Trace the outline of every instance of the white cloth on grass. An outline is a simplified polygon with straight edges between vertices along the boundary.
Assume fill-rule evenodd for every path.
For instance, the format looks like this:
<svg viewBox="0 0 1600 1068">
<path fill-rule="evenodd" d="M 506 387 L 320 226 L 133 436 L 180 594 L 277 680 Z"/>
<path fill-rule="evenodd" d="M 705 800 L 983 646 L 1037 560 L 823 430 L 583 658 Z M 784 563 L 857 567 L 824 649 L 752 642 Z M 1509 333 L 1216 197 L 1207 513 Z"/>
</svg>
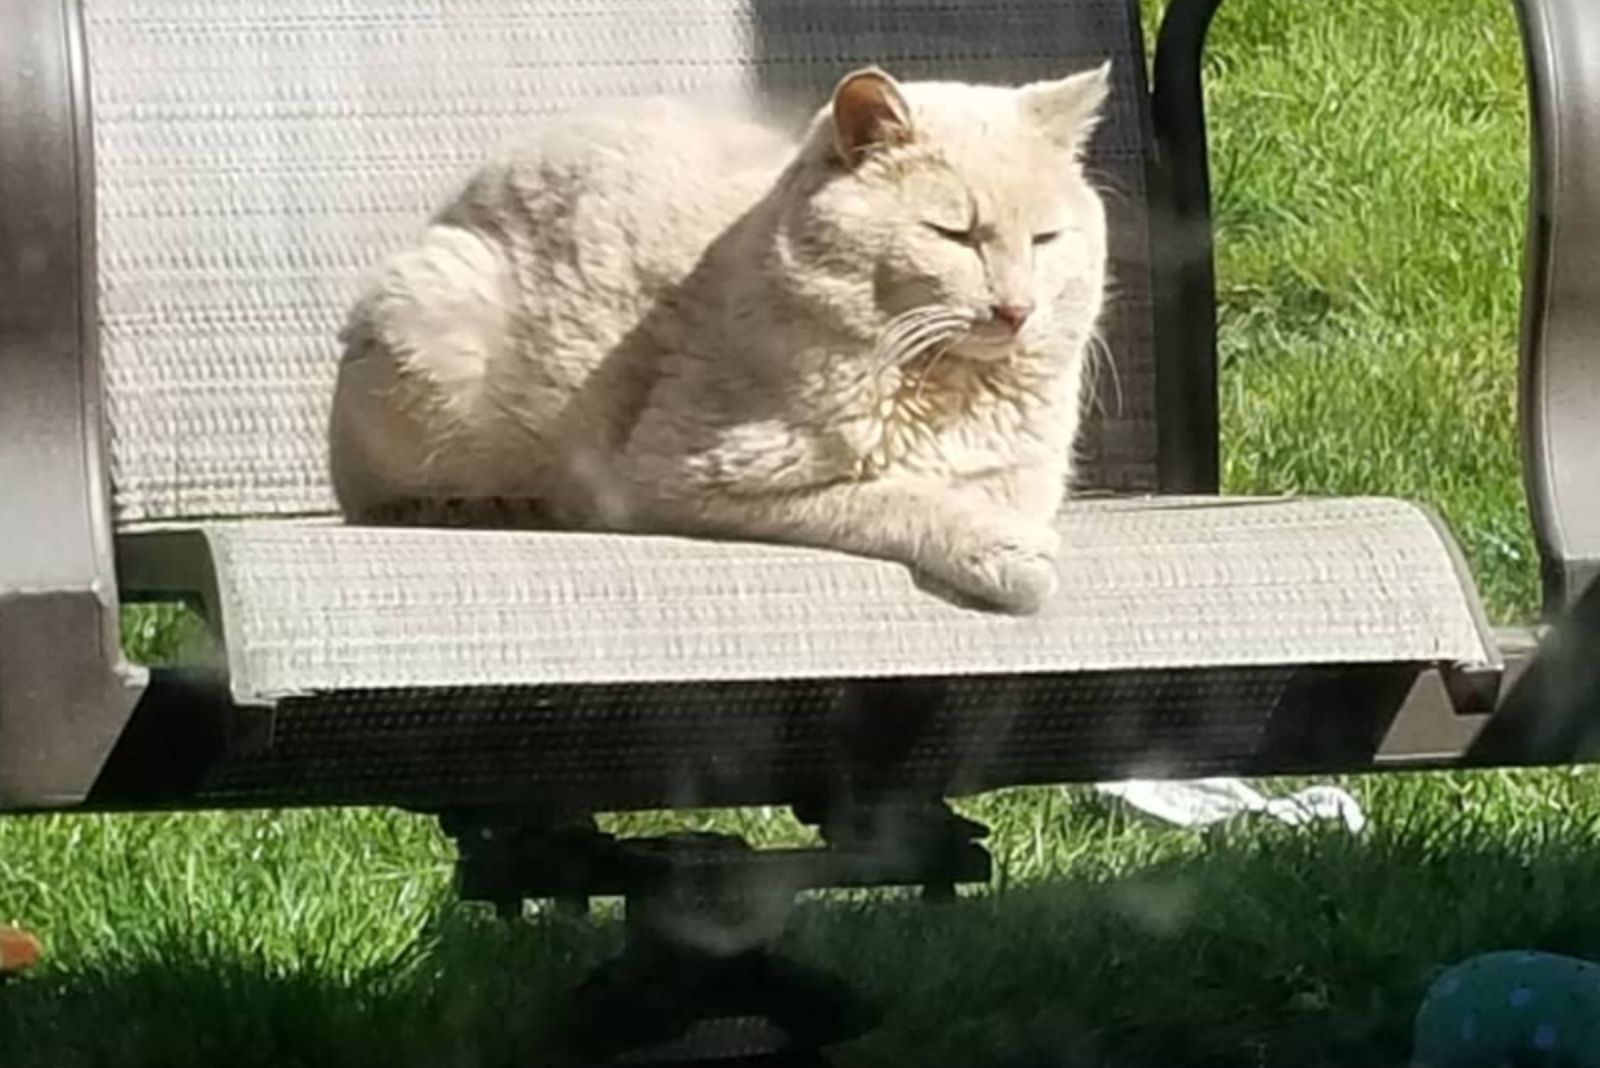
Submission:
<svg viewBox="0 0 1600 1068">
<path fill-rule="evenodd" d="M 1203 827 L 1248 813 L 1260 813 L 1293 827 L 1317 821 L 1340 820 L 1351 833 L 1360 833 L 1368 821 L 1357 799 L 1341 788 L 1323 785 L 1308 787 L 1279 798 L 1269 798 L 1238 778 L 1208 778 L 1182 781 L 1138 780 L 1098 784 L 1096 789 L 1158 819 L 1183 827 Z"/>
</svg>

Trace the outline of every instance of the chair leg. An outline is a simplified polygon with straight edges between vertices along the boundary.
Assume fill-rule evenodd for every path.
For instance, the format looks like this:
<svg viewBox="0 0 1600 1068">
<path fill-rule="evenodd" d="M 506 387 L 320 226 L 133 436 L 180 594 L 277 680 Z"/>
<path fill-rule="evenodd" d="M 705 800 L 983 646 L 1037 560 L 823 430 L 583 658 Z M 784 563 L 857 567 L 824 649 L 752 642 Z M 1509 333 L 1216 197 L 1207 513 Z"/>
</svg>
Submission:
<svg viewBox="0 0 1600 1068">
<path fill-rule="evenodd" d="M 627 946 L 619 956 L 601 966 L 575 991 L 570 1004 L 570 1041 L 575 1059 L 584 1064 L 607 1064 L 625 1057 L 629 1064 L 827 1064 L 825 1048 L 869 1032 L 879 1021 L 879 1013 L 837 977 L 779 955 L 768 943 L 723 956 L 661 929 L 630 923 Z M 705 917 L 685 915 L 680 919 L 693 920 Z"/>
<path fill-rule="evenodd" d="M 900 797 L 796 810 L 804 822 L 813 823 L 831 847 L 869 856 L 876 856 L 898 867 L 921 871 L 922 899 L 931 904 L 945 904 L 956 901 L 958 884 L 987 881 L 990 874 L 986 854 L 976 847 L 989 835 L 988 827 L 955 813 L 942 798 Z M 983 864 L 973 864 L 981 856 Z"/>
<path fill-rule="evenodd" d="M 953 901 L 957 884 L 987 880 L 991 862 L 979 842 L 988 829 L 954 814 L 942 801 L 917 800 L 796 810 L 820 828 L 825 846 L 757 851 L 736 837 L 706 834 L 623 840 L 600 832 L 591 819 L 558 819 L 516 812 L 451 813 L 445 827 L 460 843 L 456 882 L 461 895 L 519 912 L 525 897 L 554 898 L 558 908 L 585 912 L 590 896 L 621 896 L 626 902 L 626 944 L 620 955 L 597 968 L 570 996 L 565 1058 L 583 1064 L 716 1064 L 826 1065 L 825 1049 L 871 1031 L 880 1015 L 836 976 L 778 955 L 775 948 L 802 889 L 921 885 L 927 901 Z"/>
<path fill-rule="evenodd" d="M 455 872 L 456 892 L 461 899 L 490 902 L 501 919 L 520 919 L 528 898 L 550 898 L 562 913 L 574 916 L 587 916 L 590 907 L 589 888 L 595 876 L 592 867 L 597 845 L 611 840 L 599 830 L 592 816 L 539 812 L 513 808 L 457 809 L 439 814 L 442 829 L 457 842 L 458 855 Z"/>
</svg>

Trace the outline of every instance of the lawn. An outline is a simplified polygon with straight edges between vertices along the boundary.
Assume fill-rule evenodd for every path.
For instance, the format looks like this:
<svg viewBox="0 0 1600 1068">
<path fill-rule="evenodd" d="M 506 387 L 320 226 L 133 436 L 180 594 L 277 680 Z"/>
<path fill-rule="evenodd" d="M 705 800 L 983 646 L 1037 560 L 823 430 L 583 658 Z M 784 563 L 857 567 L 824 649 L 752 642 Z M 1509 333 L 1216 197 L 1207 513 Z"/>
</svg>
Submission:
<svg viewBox="0 0 1600 1068">
<path fill-rule="evenodd" d="M 1241 825 L 1204 835 L 1148 826 L 1081 789 L 1006 792 L 965 806 L 996 827 L 997 885 L 955 905 L 933 910 L 893 896 L 818 899 L 802 911 L 790 940 L 797 955 L 841 967 L 891 1007 L 885 1028 L 847 1053 L 850 1064 L 1303 1066 L 1402 1064 L 1410 1016 L 1434 968 L 1480 948 L 1532 946 L 1600 956 L 1600 868 L 1600 778 L 1563 772 L 1380 777 L 1352 782 L 1374 821 L 1365 835 Z M 1220 15 L 1209 65 L 1218 205 L 1226 481 L 1231 491 L 1379 492 L 1426 499 L 1446 514 L 1470 555 L 1493 614 L 1525 620 L 1534 607 L 1534 569 L 1515 457 L 1514 366 L 1526 142 L 1519 46 L 1506 0 L 1233 0 Z M 49 963 L 27 981 L 0 989 L 0 1066 L 22 1068 L 249 1065 L 493 1065 L 536 1045 L 553 995 L 616 942 L 615 926 L 547 917 L 510 925 L 451 900 L 449 849 L 428 819 L 388 812 L 350 811 L 0 820 L 0 917 L 26 922 L 49 941 Z M 784 812 L 673 817 L 689 824 L 741 825 L 766 842 L 800 833 Z M 148 652 L 171 640 L 163 617 L 131 620 L 129 641 Z"/>
</svg>

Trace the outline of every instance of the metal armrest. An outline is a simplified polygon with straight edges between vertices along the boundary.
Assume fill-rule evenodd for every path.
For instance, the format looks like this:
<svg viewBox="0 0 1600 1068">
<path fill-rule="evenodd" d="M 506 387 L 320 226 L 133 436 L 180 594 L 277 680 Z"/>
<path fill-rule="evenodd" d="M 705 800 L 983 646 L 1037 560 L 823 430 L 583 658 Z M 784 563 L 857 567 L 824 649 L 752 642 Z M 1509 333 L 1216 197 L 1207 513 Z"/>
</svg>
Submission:
<svg viewBox="0 0 1600 1068">
<path fill-rule="evenodd" d="M 85 65 L 76 3 L 56 1 L 0 5 L 0 495 L 0 809 L 68 805 L 83 799 L 126 722 L 145 678 L 123 661 L 118 634 L 118 606 L 101 436 L 99 371 L 95 347 L 92 175 Z"/>
<path fill-rule="evenodd" d="M 1526 255 L 1520 395 L 1525 481 L 1542 562 L 1546 614 L 1555 618 L 1575 604 L 1600 573 L 1600 6 L 1593 0 L 1517 0 L 1526 51 L 1532 119 L 1532 176 Z"/>
</svg>

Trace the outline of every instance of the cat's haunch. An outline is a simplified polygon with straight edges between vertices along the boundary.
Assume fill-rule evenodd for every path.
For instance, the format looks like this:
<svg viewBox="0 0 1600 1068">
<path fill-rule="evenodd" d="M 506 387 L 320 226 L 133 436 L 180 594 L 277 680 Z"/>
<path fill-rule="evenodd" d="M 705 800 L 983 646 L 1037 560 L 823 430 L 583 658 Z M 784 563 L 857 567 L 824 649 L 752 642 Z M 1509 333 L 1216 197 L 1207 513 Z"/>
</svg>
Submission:
<svg viewBox="0 0 1600 1068">
<path fill-rule="evenodd" d="M 1013 88 L 945 82 L 899 83 L 876 67 L 849 74 L 798 138 L 736 113 L 689 101 L 656 100 L 570 117 L 547 128 L 531 147 L 484 167 L 432 221 L 416 245 L 392 256 L 369 280 L 348 319 L 330 430 L 333 481 L 346 516 L 357 523 L 401 514 L 420 524 L 460 515 L 460 501 L 528 501 L 521 513 L 563 528 L 700 535 L 790 542 L 897 560 L 959 596 L 1013 612 L 1037 611 L 1055 589 L 1057 536 L 1052 525 L 1068 482 L 1088 357 L 1105 285 L 1106 219 L 1079 159 L 1108 91 L 1108 66 L 1070 77 Z"/>
</svg>

